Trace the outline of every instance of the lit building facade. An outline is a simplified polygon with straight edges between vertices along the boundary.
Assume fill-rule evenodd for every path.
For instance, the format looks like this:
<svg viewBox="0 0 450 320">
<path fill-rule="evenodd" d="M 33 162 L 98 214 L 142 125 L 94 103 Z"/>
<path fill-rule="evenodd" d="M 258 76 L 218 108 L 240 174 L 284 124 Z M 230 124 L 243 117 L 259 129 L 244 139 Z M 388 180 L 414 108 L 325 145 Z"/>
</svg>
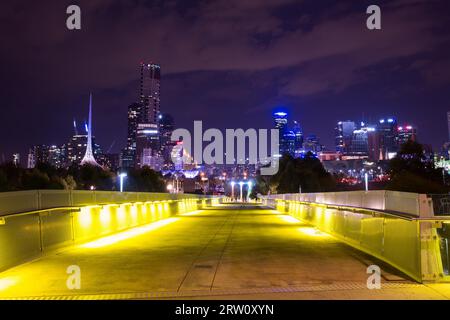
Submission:
<svg viewBox="0 0 450 320">
<path fill-rule="evenodd" d="M 160 66 L 156 64 L 152 63 L 141 63 L 140 70 L 140 103 L 143 109 L 143 121 L 146 122 L 156 124 L 158 120 L 158 116 L 160 112 L 160 92 L 161 70 Z"/>
</svg>

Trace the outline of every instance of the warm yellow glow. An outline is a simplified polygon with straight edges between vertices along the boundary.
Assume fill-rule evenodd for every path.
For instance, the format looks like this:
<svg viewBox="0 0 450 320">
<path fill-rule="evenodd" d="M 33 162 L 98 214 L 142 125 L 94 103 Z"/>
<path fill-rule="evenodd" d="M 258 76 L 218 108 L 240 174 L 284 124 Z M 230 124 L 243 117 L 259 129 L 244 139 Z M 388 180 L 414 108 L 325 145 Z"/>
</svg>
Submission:
<svg viewBox="0 0 450 320">
<path fill-rule="evenodd" d="M 5 290 L 14 285 L 17 283 L 17 279 L 13 277 L 8 277 L 6 278 L 0 279 L 0 291 L 1 291 Z"/>
<path fill-rule="evenodd" d="M 300 230 L 299 231 L 304 234 L 309 236 L 318 237 L 327 237 L 328 235 L 312 227 L 302 227 L 298 229 Z"/>
<path fill-rule="evenodd" d="M 101 209 L 100 216 L 100 221 L 102 226 L 104 227 L 109 226 L 111 219 L 111 211 L 110 207 L 112 206 L 105 206 Z M 119 209 L 120 211 L 120 208 Z"/>
<path fill-rule="evenodd" d="M 291 216 L 287 215 L 280 215 L 279 217 L 284 221 L 290 223 L 298 223 L 301 222 L 297 219 Z"/>
<path fill-rule="evenodd" d="M 78 215 L 78 221 L 81 227 L 82 226 L 83 228 L 87 228 L 91 226 L 92 222 L 92 215 L 91 211 L 89 207 L 82 207 Z"/>
<path fill-rule="evenodd" d="M 94 248 L 98 248 L 111 245 L 134 237 L 139 236 L 152 231 L 160 228 L 175 222 L 179 220 L 178 218 L 171 218 L 159 221 L 143 226 L 134 228 L 114 235 L 109 236 L 81 245 L 82 248 L 87 248 L 91 249 Z"/>
<path fill-rule="evenodd" d="M 141 209 L 143 207 L 142 204 L 142 203 L 135 203 L 131 208 L 131 220 L 132 225 L 136 225 L 138 222 L 138 207 L 139 205 Z"/>
<path fill-rule="evenodd" d="M 205 210 L 197 210 L 195 211 L 194 211 L 186 213 L 179 214 L 179 216 L 191 216 L 199 214 L 203 211 Z"/>
<path fill-rule="evenodd" d="M 126 213 L 126 207 L 125 205 L 121 205 L 117 210 L 117 211 L 116 215 L 119 226 L 119 228 L 123 227 L 126 223 L 127 214 Z"/>
</svg>

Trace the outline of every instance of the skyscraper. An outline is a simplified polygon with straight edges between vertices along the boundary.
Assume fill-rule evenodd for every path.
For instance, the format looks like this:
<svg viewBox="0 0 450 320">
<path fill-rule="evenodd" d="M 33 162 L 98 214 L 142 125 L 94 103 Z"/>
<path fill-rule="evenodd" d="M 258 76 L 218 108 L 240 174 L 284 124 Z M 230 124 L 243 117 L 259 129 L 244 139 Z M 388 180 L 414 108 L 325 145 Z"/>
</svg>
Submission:
<svg viewBox="0 0 450 320">
<path fill-rule="evenodd" d="M 293 132 L 295 136 L 294 151 L 294 156 L 299 158 L 302 152 L 303 144 L 304 137 L 303 139 L 303 132 L 300 126 L 299 122 L 295 121 L 294 122 Z"/>
<path fill-rule="evenodd" d="M 273 114 L 274 118 L 275 128 L 279 130 L 279 151 L 281 155 L 290 154 L 290 149 L 294 149 L 295 134 L 291 131 L 288 130 L 288 115 L 286 112 L 278 111 Z"/>
<path fill-rule="evenodd" d="M 137 103 L 134 103 L 129 106 L 128 107 L 128 131 L 127 144 L 127 148 L 131 150 L 135 150 L 136 149 L 136 145 L 137 129 L 139 123 L 143 123 L 142 112 L 141 104 Z"/>
<path fill-rule="evenodd" d="M 339 121 L 335 129 L 335 136 L 336 150 L 344 154 L 347 154 L 351 152 L 351 148 L 354 130 L 356 130 L 356 125 L 354 121 L 346 120 L 348 121 Z"/>
<path fill-rule="evenodd" d="M 382 152 L 382 156 L 384 160 L 390 159 L 390 158 L 394 157 L 398 149 L 398 145 L 396 140 L 397 130 L 397 122 L 395 118 L 389 118 L 385 119 L 380 119 L 378 126 L 378 130 L 380 134 L 380 145 Z"/>
<path fill-rule="evenodd" d="M 403 126 L 398 126 L 398 130 L 396 139 L 399 147 L 400 148 L 402 144 L 403 144 L 409 141 L 416 141 L 416 135 L 417 133 L 416 128 L 410 125 L 407 125 Z"/>
<path fill-rule="evenodd" d="M 160 112 L 160 90 L 161 70 L 159 65 L 151 63 L 141 63 L 140 72 L 140 103 L 142 107 L 143 117 L 143 122 L 157 124 L 158 116 Z"/>
<path fill-rule="evenodd" d="M 176 142 L 171 141 L 171 136 L 174 129 L 174 120 L 172 116 L 168 114 L 160 114 L 158 118 L 159 131 L 160 137 L 160 149 L 165 163 L 167 164 L 171 163 L 171 152 L 172 148 L 176 145 Z"/>
</svg>

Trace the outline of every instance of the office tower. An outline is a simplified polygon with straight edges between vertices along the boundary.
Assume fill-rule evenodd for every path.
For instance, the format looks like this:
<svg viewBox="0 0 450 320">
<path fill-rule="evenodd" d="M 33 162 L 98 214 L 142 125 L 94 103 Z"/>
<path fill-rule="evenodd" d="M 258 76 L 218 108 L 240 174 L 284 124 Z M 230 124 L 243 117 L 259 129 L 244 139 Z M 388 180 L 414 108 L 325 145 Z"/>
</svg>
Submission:
<svg viewBox="0 0 450 320">
<path fill-rule="evenodd" d="M 136 156 L 135 151 L 131 150 L 127 148 L 124 148 L 121 152 L 119 156 L 119 168 L 127 169 L 128 168 L 134 168 L 136 164 Z"/>
<path fill-rule="evenodd" d="M 28 168 L 30 169 L 35 167 L 38 163 L 48 163 L 49 159 L 49 147 L 45 145 L 37 145 L 33 146 L 29 149 L 27 167 Z"/>
<path fill-rule="evenodd" d="M 110 169 L 112 171 L 116 171 L 119 169 L 120 165 L 120 158 L 119 154 L 115 153 L 108 153 L 102 155 L 99 160 L 103 167 Z"/>
<path fill-rule="evenodd" d="M 49 164 L 57 168 L 61 168 L 67 166 L 66 145 L 61 146 L 51 145 L 50 146 L 44 145 L 35 145 L 30 148 L 27 159 L 27 168 L 34 168 L 38 163 L 42 163 Z"/>
<path fill-rule="evenodd" d="M 288 116 L 286 112 L 275 112 L 273 116 L 274 116 L 275 128 L 280 130 L 280 135 L 281 133 L 281 132 L 286 130 L 287 128 L 288 120 Z"/>
<path fill-rule="evenodd" d="M 364 126 L 359 129 L 353 131 L 352 143 L 351 147 L 351 151 L 353 155 L 366 156 L 368 156 L 369 152 L 369 134 L 371 135 L 372 139 L 375 134 L 376 130 L 374 127 L 366 126 Z"/>
<path fill-rule="evenodd" d="M 356 130 L 356 124 L 352 121 L 348 120 L 346 121 L 339 121 L 335 129 L 335 135 L 336 151 L 340 152 L 344 154 L 347 154 L 351 152 L 351 148 L 353 135 L 354 130 Z"/>
<path fill-rule="evenodd" d="M 158 122 L 160 139 L 160 150 L 162 155 L 164 159 L 164 164 L 171 164 L 171 151 L 176 144 L 176 142 L 171 141 L 171 137 L 174 130 L 174 120 L 172 116 L 168 114 L 160 114 L 158 118 Z"/>
<path fill-rule="evenodd" d="M 398 150 L 398 144 L 396 140 L 397 132 L 397 122 L 395 118 L 389 118 L 385 119 L 380 120 L 377 128 L 380 134 L 382 154 L 383 160 L 387 160 L 393 158 L 396 154 Z"/>
<path fill-rule="evenodd" d="M 141 63 L 140 72 L 140 103 L 142 107 L 143 117 L 143 122 L 150 123 L 157 124 L 158 116 L 160 112 L 160 90 L 161 70 L 159 65 L 151 63 Z"/>
<path fill-rule="evenodd" d="M 319 139 L 316 135 L 312 134 L 311 134 L 306 137 L 304 142 L 303 144 L 303 148 L 305 152 L 310 152 L 317 153 L 322 151 L 323 149 L 323 145 L 320 144 L 320 140 Z"/>
<path fill-rule="evenodd" d="M 30 169 L 34 168 L 36 165 L 36 160 L 34 156 L 34 152 L 33 154 L 32 149 L 30 149 L 28 154 L 27 161 L 27 168 Z"/>
<path fill-rule="evenodd" d="M 136 158 L 137 136 L 137 132 L 138 124 L 144 122 L 143 117 L 143 109 L 141 103 L 133 103 L 128 106 L 127 121 L 128 119 L 127 128 L 127 145 L 122 151 L 119 157 L 119 168 L 132 168 L 136 166 L 137 162 Z"/>
<path fill-rule="evenodd" d="M 281 155 L 287 154 L 291 154 L 291 152 L 294 148 L 295 140 L 295 135 L 293 132 L 288 130 L 288 113 L 279 111 L 273 114 L 274 118 L 275 128 L 279 130 L 279 151 Z"/>
<path fill-rule="evenodd" d="M 298 121 L 294 121 L 294 125 L 293 130 L 292 130 L 295 136 L 294 143 L 294 157 L 298 157 L 301 155 L 303 146 L 303 132 Z"/>
<path fill-rule="evenodd" d="M 399 150 L 401 147 L 401 145 L 409 141 L 416 141 L 417 129 L 410 125 L 406 125 L 404 126 L 398 126 L 397 130 L 398 130 L 396 138 Z"/>
<path fill-rule="evenodd" d="M 48 147 L 48 163 L 53 166 L 57 168 L 61 168 L 64 167 L 67 161 L 66 158 L 65 150 L 65 146 L 60 146 L 52 145 Z"/>
<path fill-rule="evenodd" d="M 379 132 L 375 127 L 374 130 L 368 131 L 367 133 L 368 155 L 368 159 L 371 161 L 376 162 L 383 159 L 382 158 L 381 141 L 381 136 Z"/>
<path fill-rule="evenodd" d="M 138 123 L 136 142 L 136 167 L 150 166 L 152 168 L 151 164 L 156 163 L 153 158 L 160 156 L 160 142 L 159 135 L 158 124 L 148 123 Z"/>
<path fill-rule="evenodd" d="M 128 107 L 128 131 L 127 144 L 127 148 L 131 150 L 135 150 L 136 149 L 136 145 L 137 129 L 139 123 L 141 123 L 146 122 L 143 120 L 142 113 L 142 109 L 141 104 L 137 103 L 134 103 L 129 106 Z"/>
</svg>

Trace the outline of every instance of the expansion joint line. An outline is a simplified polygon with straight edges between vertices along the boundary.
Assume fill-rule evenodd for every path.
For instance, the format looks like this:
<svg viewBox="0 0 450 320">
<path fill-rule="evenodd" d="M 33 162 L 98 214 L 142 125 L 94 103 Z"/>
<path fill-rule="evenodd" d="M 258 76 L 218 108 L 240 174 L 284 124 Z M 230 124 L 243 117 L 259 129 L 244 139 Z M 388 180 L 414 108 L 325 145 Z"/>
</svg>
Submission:
<svg viewBox="0 0 450 320">
<path fill-rule="evenodd" d="M 239 216 L 240 210 L 236 210 L 236 211 L 232 218 L 233 220 L 231 229 L 228 235 L 227 241 L 223 247 L 220 257 L 215 270 L 213 278 L 211 283 L 210 290 L 211 291 L 212 291 L 216 277 L 217 274 L 221 263 L 223 259 L 224 254 L 229 244 L 232 237 L 233 232 L 235 227 L 238 216 Z"/>
<path fill-rule="evenodd" d="M 177 292 L 180 292 L 181 289 L 190 272 L 193 270 L 196 262 L 203 253 L 217 236 L 219 233 L 228 222 L 231 218 L 231 216 L 230 216 L 225 219 L 223 223 L 218 227 L 213 235 L 195 257 L 192 262 L 188 270 L 180 283 L 178 287 Z"/>
</svg>

